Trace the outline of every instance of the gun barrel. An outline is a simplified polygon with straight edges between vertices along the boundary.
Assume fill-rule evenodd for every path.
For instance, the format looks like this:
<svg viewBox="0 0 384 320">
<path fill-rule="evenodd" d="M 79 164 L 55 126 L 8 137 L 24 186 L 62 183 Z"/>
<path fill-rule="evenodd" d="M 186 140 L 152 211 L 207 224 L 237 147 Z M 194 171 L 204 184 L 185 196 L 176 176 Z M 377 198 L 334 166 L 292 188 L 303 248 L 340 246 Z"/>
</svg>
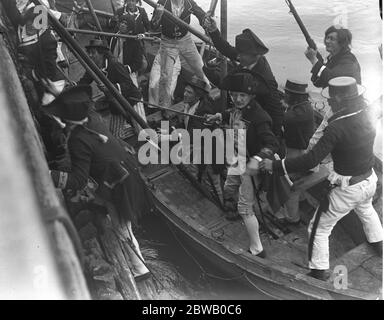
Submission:
<svg viewBox="0 0 384 320">
<path fill-rule="evenodd" d="M 310 47 L 315 50 L 317 50 L 316 44 L 315 43 L 309 34 L 305 26 L 297 12 L 291 1 L 292 0 L 286 0 L 286 2 L 288 6 L 290 9 L 290 11 L 293 15 L 303 34 L 309 46 Z"/>
<path fill-rule="evenodd" d="M 212 0 L 210 4 L 210 8 L 209 8 L 208 12 L 210 16 L 214 16 L 214 15 L 218 1 L 219 0 Z"/>
</svg>

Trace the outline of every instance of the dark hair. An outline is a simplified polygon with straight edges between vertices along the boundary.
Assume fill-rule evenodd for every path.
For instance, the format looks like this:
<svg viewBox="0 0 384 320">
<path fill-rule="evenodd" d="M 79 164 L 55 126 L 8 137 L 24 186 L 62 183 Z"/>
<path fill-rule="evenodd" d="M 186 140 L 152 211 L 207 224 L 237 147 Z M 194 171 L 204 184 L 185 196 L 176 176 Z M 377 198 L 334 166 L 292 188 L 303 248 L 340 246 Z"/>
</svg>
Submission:
<svg viewBox="0 0 384 320">
<path fill-rule="evenodd" d="M 284 98 L 285 100 L 290 106 L 298 104 L 305 101 L 308 101 L 309 97 L 309 94 L 297 94 L 287 91 L 285 91 L 285 96 Z"/>
<path fill-rule="evenodd" d="M 198 98 L 198 99 L 202 99 L 201 98 L 206 96 L 207 94 L 203 89 L 199 88 L 188 83 L 186 83 L 185 87 L 190 86 L 188 87 L 192 88 L 195 94 Z"/>
<path fill-rule="evenodd" d="M 102 55 L 107 58 L 108 58 L 111 53 L 111 51 L 109 49 L 101 47 L 91 47 L 86 49 L 86 50 L 89 55 L 90 50 L 94 48 L 97 52 L 97 53 Z"/>
<path fill-rule="evenodd" d="M 352 33 L 348 30 L 350 29 L 343 28 L 339 28 L 334 26 L 330 26 L 325 32 L 324 43 L 328 34 L 335 32 L 337 33 L 337 39 L 338 43 L 343 49 L 347 49 L 351 45 L 352 39 Z"/>
</svg>

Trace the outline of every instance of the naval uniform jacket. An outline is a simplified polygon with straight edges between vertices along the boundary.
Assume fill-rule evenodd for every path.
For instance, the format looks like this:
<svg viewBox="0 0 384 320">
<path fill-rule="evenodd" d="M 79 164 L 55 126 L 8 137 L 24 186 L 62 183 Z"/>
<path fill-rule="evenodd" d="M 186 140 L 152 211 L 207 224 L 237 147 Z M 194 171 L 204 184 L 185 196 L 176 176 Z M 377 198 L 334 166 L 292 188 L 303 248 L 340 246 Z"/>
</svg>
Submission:
<svg viewBox="0 0 384 320">
<path fill-rule="evenodd" d="M 373 147 L 375 136 L 375 130 L 369 120 L 367 112 L 363 107 L 360 108 L 357 107 L 341 111 L 333 115 L 329 120 L 328 125 L 324 130 L 324 134 L 313 148 L 307 153 L 298 157 L 284 160 L 285 170 L 289 173 L 306 171 L 316 166 L 330 153 L 334 162 L 334 171 L 338 174 L 344 176 L 358 176 L 366 173 L 373 168 L 375 160 L 373 151 Z M 274 161 L 273 166 L 273 172 L 277 172 L 281 175 L 285 174 L 282 161 Z"/>
<path fill-rule="evenodd" d="M 178 39 L 184 37 L 189 31 L 185 28 L 178 26 L 163 14 L 160 21 L 161 27 L 161 31 L 164 36 L 171 39 Z M 198 19 L 201 25 L 202 25 L 206 13 L 197 5 L 195 1 L 191 0 L 184 0 L 184 9 L 179 17 L 182 20 L 186 23 L 190 25 L 191 14 L 195 15 Z M 157 3 L 163 5 L 166 10 L 172 12 L 172 7 L 171 0 L 159 0 Z M 153 19 L 152 17 L 151 24 L 153 29 L 156 29 L 156 27 L 153 23 Z"/>
<path fill-rule="evenodd" d="M 281 130 L 283 123 L 284 115 L 284 111 L 281 101 L 280 94 L 278 90 L 278 86 L 269 64 L 265 56 L 261 56 L 257 63 L 250 71 L 261 76 L 266 80 L 269 89 L 269 93 L 264 95 L 258 95 L 256 98 L 257 101 L 270 116 L 272 119 L 272 129 L 276 136 L 281 136 Z M 210 35 L 215 47 L 225 56 L 232 60 L 237 60 L 239 53 L 236 48 L 232 46 L 220 36 L 220 32 L 217 30 L 209 34 Z M 215 83 L 215 77 L 208 68 L 204 67 L 203 69 L 210 81 L 212 81 L 215 85 L 219 85 L 219 83 Z M 236 68 L 235 68 L 234 72 L 241 70 Z"/>
<path fill-rule="evenodd" d="M 254 100 L 252 100 L 249 105 L 240 110 L 241 111 L 241 115 L 239 123 L 230 123 L 230 128 L 241 128 L 246 129 L 246 141 L 247 155 L 251 157 L 256 155 L 264 158 L 268 155 L 261 149 L 267 148 L 272 151 L 272 155 L 279 150 L 279 143 L 272 131 L 272 120 L 265 110 Z M 231 119 L 231 113 L 240 112 L 234 108 L 225 111 L 223 115 L 223 120 L 228 123 Z"/>
<path fill-rule="evenodd" d="M 131 105 L 134 105 L 138 102 L 129 98 L 132 97 L 137 99 L 141 99 L 142 95 L 138 88 L 134 84 L 126 67 L 115 59 L 106 59 L 105 62 L 106 68 L 102 69 L 106 76 L 119 90 L 124 97 L 128 100 Z M 93 79 L 90 74 L 86 72 L 83 76 L 79 81 L 78 84 L 83 84 L 88 85 L 92 83 Z"/>
<path fill-rule="evenodd" d="M 89 114 L 89 119 L 87 123 L 83 125 L 77 125 L 70 131 L 68 141 L 68 149 L 71 161 L 71 170 L 68 172 L 63 172 L 52 170 L 51 175 L 56 186 L 67 191 L 75 191 L 83 189 L 86 185 L 89 177 L 92 177 L 99 185 L 97 191 L 101 197 L 114 203 L 121 217 L 134 222 L 143 212 L 147 208 L 146 189 L 139 175 L 138 170 L 129 158 L 128 154 L 116 138 L 113 137 L 98 114 L 91 111 Z M 98 134 L 102 134 L 108 138 L 106 144 L 101 140 Z"/>
<path fill-rule="evenodd" d="M 355 55 L 351 53 L 350 48 L 345 50 L 341 51 L 333 57 L 327 59 L 327 61 L 324 65 L 323 61 L 318 61 L 313 67 L 311 71 L 312 75 L 311 80 L 316 87 L 326 88 L 328 85 L 329 80 L 336 77 L 345 76 L 349 76 L 355 78 L 358 84 L 361 84 L 361 71 L 359 63 Z"/>
<path fill-rule="evenodd" d="M 306 150 L 308 146 L 310 140 L 314 132 L 314 112 L 311 103 L 307 101 L 303 101 L 303 102 L 290 106 L 287 109 L 284 116 L 284 135 L 286 146 L 290 148 L 302 150 Z"/>
</svg>

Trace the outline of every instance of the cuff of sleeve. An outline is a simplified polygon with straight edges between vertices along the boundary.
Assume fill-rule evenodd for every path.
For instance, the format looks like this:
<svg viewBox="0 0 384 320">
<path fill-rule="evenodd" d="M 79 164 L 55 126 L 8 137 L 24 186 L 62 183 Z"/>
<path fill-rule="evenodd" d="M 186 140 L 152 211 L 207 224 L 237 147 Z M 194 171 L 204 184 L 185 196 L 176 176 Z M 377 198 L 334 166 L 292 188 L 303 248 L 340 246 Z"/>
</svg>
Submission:
<svg viewBox="0 0 384 320">
<path fill-rule="evenodd" d="M 209 34 L 212 40 L 219 38 L 220 38 L 220 33 L 219 29 L 214 30 L 216 31 L 210 32 L 209 33 Z"/>
<path fill-rule="evenodd" d="M 323 61 L 318 61 L 313 67 L 311 71 L 312 74 L 314 75 L 318 75 L 319 72 L 322 67 L 324 67 L 325 69 L 325 67 L 322 62 Z"/>
<path fill-rule="evenodd" d="M 256 155 L 255 155 L 253 156 L 252 157 L 252 158 L 260 162 L 263 160 L 262 158 Z"/>
<path fill-rule="evenodd" d="M 282 163 L 282 167 L 284 172 L 284 175 L 288 175 L 285 165 L 285 159 L 283 159 L 281 163 Z"/>
</svg>

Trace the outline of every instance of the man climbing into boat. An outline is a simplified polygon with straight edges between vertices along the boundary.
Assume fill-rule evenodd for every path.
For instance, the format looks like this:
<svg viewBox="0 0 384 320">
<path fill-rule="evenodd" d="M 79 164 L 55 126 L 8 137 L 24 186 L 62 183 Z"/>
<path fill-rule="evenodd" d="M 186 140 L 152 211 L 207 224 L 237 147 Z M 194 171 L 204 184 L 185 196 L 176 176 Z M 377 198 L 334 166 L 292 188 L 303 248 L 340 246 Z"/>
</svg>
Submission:
<svg viewBox="0 0 384 320">
<path fill-rule="evenodd" d="M 235 138 L 234 136 L 235 149 L 239 156 L 245 149 L 248 160 L 246 166 L 246 170 L 239 170 L 237 162 L 230 163 L 230 165 L 224 187 L 224 199 L 226 204 L 237 200 L 237 209 L 244 222 L 250 241 L 249 252 L 254 255 L 264 258 L 266 255 L 261 242 L 259 232 L 259 224 L 255 215 L 254 206 L 256 199 L 255 193 L 259 187 L 258 167 L 261 160 L 266 157 L 272 157 L 277 151 L 279 147 L 278 141 L 272 131 L 272 121 L 270 117 L 256 101 L 256 97 L 259 92 L 265 92 L 267 84 L 261 76 L 256 76 L 247 70 L 226 75 L 221 84 L 221 88 L 228 90 L 235 108 L 227 111 L 222 114 L 218 113 L 207 117 L 207 121 L 223 121 L 228 120 L 230 129 L 234 129 Z M 255 77 L 259 77 L 256 85 Z"/>
<path fill-rule="evenodd" d="M 29 77 L 35 81 L 38 85 L 39 90 L 41 94 L 41 104 L 45 105 L 54 100 L 54 96 L 49 92 L 45 91 L 44 87 L 41 83 L 42 79 L 49 79 L 56 90 L 62 91 L 65 86 L 65 79 L 57 64 L 57 49 L 58 43 L 49 25 L 38 29 L 34 22 L 37 15 L 33 12 L 36 6 L 32 1 L 28 0 L 16 1 L 12 0 L 10 1 L 6 0 L 4 3 L 12 23 L 18 28 L 19 47 L 18 48 L 20 54 L 23 58 L 24 66 L 28 72 Z M 66 25 L 70 14 L 60 12 L 52 9 L 48 0 L 42 0 L 42 2 L 50 11 L 62 24 Z"/>
<path fill-rule="evenodd" d="M 330 173 L 328 179 L 333 188 L 325 198 L 320 202 L 320 206 L 311 221 L 308 230 L 310 235 L 309 250 L 309 267 L 311 271 L 309 275 L 321 280 L 326 280 L 329 276 L 329 237 L 333 228 L 340 219 L 347 215 L 353 209 L 361 221 L 368 241 L 380 256 L 382 253 L 383 229 L 377 213 L 372 205 L 372 199 L 376 190 L 377 176 L 373 169 L 375 159 L 373 151 L 373 145 L 375 137 L 375 130 L 368 118 L 367 107 L 363 97 L 364 88 L 356 83 L 356 79 L 349 77 L 337 77 L 330 80 L 327 88 L 323 89 L 322 93 L 332 108 L 333 114 L 322 136 L 313 149 L 304 155 L 279 161 L 263 160 L 260 166 L 262 170 L 282 175 L 289 173 L 306 171 L 317 165 L 327 155 L 331 152 L 334 163 L 334 172 Z"/>
<path fill-rule="evenodd" d="M 197 49 L 190 32 L 186 29 L 180 27 L 164 16 L 164 8 L 177 17 L 190 24 L 191 14 L 196 15 L 201 25 L 207 14 L 192 0 L 159 0 L 158 5 L 153 14 L 151 22 L 152 28 L 155 30 L 161 26 L 161 42 L 159 51 L 160 59 L 159 100 L 159 105 L 163 107 L 169 107 L 172 102 L 172 97 L 171 86 L 174 76 L 174 67 L 180 57 L 181 65 L 206 82 L 207 86 L 210 86 L 208 80 L 203 71 L 203 61 Z"/>
<path fill-rule="evenodd" d="M 272 128 L 281 145 L 279 152 L 280 157 L 284 155 L 284 147 L 282 144 L 282 129 L 284 114 L 284 110 L 282 105 L 277 83 L 265 55 L 269 50 L 265 45 L 250 29 L 246 29 L 240 34 L 236 36 L 236 43 L 235 48 L 222 38 L 215 22 L 213 18 L 207 16 L 203 24 L 210 36 L 216 48 L 225 56 L 234 61 L 240 62 L 240 66 L 235 68 L 235 72 L 243 68 L 247 69 L 256 75 L 256 79 L 260 75 L 267 81 L 269 90 L 267 94 L 260 94 L 256 97 L 257 101 L 268 114 L 272 118 L 273 124 Z M 210 68 L 209 64 L 204 67 L 204 71 L 212 83 L 219 86 L 219 77 L 216 68 Z"/>
<path fill-rule="evenodd" d="M 141 93 L 137 87 L 133 83 L 128 70 L 124 65 L 117 61 L 116 57 L 112 55 L 107 44 L 104 40 L 96 39 L 91 39 L 89 43 L 86 47 L 89 56 L 95 63 L 106 75 L 109 80 L 118 88 L 121 93 L 131 104 L 144 120 L 146 119 L 143 108 L 135 108 L 137 104 L 137 100 L 141 100 Z M 104 102 L 113 114 L 119 114 L 119 111 L 114 106 L 114 102 L 107 92 Z M 93 82 L 92 76 L 86 72 L 78 82 L 78 84 L 87 85 Z M 96 107 L 102 109 L 104 103 L 100 100 L 100 104 Z M 104 92 L 107 91 L 103 88 L 99 88 Z M 131 124 L 135 125 L 137 124 L 133 123 Z M 134 100 L 129 98 L 134 98 Z"/>
<path fill-rule="evenodd" d="M 309 141 L 314 132 L 314 109 L 309 101 L 308 84 L 295 80 L 288 79 L 284 87 L 285 95 L 283 105 L 285 107 L 284 122 L 284 136 L 286 148 L 286 158 L 292 158 L 304 154 L 308 146 Z M 292 192 L 282 211 L 284 215 L 284 217 L 281 222 L 285 224 L 300 224 L 299 205 L 300 192 Z M 291 175 L 291 180 L 295 180 L 295 177 Z"/>
<path fill-rule="evenodd" d="M 174 127 L 186 129 L 189 133 L 190 141 L 189 160 L 191 163 L 185 165 L 194 178 L 201 183 L 208 187 L 221 203 L 223 203 L 223 194 L 220 173 L 224 169 L 223 165 L 216 164 L 216 144 L 221 142 L 216 140 L 211 146 L 210 150 L 204 149 L 204 140 L 202 137 L 199 144 L 194 139 L 194 130 L 199 130 L 210 129 L 205 122 L 203 116 L 209 114 L 213 114 L 214 110 L 213 102 L 208 95 L 209 93 L 208 88 L 204 80 L 200 79 L 196 76 L 192 76 L 187 82 L 184 91 L 184 108 L 183 112 L 192 116 L 183 116 L 179 117 L 179 123 Z M 210 158 L 210 163 L 204 163 L 205 155 Z M 200 164 L 196 164 L 194 159 L 200 158 Z M 165 138 L 169 139 L 169 135 L 162 135 L 161 140 Z M 224 150 L 224 141 L 221 141 L 222 145 L 221 150 Z M 193 117 L 194 115 L 203 117 L 201 118 Z"/>
<path fill-rule="evenodd" d="M 97 195 L 103 200 L 102 205 L 106 207 L 111 217 L 114 229 L 122 231 L 121 237 L 129 241 L 128 251 L 132 266 L 132 271 L 136 281 L 149 277 L 150 273 L 146 266 L 137 241 L 132 231 L 132 223 L 136 223 L 139 217 L 148 210 L 150 201 L 147 195 L 147 190 L 134 164 L 130 159 L 128 154 L 117 139 L 112 136 L 102 119 L 92 108 L 93 104 L 91 97 L 92 90 L 90 86 L 80 85 L 82 86 L 70 87 L 61 92 L 53 102 L 43 108 L 46 113 L 58 117 L 65 125 L 66 141 L 72 165 L 66 170 L 51 170 L 51 176 L 56 187 L 71 195 L 85 187 L 89 178 L 92 177 L 98 184 Z"/>
</svg>

